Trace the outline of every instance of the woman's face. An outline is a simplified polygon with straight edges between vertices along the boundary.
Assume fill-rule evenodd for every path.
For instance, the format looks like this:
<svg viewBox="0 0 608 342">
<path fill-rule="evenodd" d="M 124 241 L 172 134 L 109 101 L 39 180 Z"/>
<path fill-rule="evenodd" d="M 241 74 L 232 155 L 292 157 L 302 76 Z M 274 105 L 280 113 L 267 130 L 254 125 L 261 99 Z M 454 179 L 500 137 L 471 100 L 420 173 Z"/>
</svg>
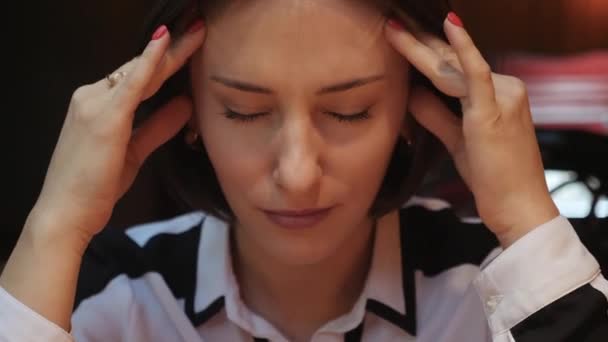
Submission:
<svg viewBox="0 0 608 342">
<path fill-rule="evenodd" d="M 351 0 L 269 0 L 265 1 L 236 1 L 207 24 L 207 36 L 204 47 L 190 60 L 196 113 L 192 124 L 197 126 L 226 198 L 237 218 L 237 229 L 266 254 L 291 264 L 310 264 L 320 261 L 355 239 L 359 230 L 370 223 L 367 213 L 375 198 L 386 171 L 396 141 L 400 133 L 406 107 L 408 88 L 408 65 L 390 46 L 383 36 L 384 18 L 379 10 Z M 332 207 L 325 218 L 308 228 L 286 228 L 276 223 L 265 214 L 265 210 L 295 210 Z M 227 112 L 236 112 L 246 116 L 236 116 Z"/>
</svg>

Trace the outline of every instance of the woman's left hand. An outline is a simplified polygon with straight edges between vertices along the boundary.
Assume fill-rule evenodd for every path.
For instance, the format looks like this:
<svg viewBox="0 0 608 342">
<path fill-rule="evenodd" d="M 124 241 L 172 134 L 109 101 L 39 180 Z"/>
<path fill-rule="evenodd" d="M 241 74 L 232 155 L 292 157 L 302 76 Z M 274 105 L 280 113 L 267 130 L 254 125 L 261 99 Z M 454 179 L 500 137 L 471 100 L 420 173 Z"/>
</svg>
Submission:
<svg viewBox="0 0 608 342">
<path fill-rule="evenodd" d="M 532 119 L 525 85 L 522 81 L 514 77 L 492 73 L 491 69 L 456 16 L 451 13 L 444 22 L 444 29 L 450 43 L 414 29 L 413 33 L 406 30 L 403 24 L 393 19 L 387 22 L 386 34 L 395 49 L 405 57 L 441 91 L 450 96 L 460 98 L 463 111 L 462 119 L 453 114 L 430 90 L 419 87 L 410 90 L 409 109 L 417 121 L 442 141 L 451 155 L 460 174 L 474 196 L 480 218 L 497 237 L 505 249 L 534 228 L 558 216 L 559 212 L 552 199 L 545 180 L 544 169 Z"/>
</svg>

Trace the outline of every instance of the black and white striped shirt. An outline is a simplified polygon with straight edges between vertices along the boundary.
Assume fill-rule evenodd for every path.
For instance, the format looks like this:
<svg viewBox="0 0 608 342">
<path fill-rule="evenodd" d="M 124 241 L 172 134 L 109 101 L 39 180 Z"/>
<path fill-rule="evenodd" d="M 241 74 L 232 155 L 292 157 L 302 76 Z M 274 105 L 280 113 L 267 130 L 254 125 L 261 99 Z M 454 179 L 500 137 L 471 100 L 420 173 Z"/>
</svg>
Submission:
<svg viewBox="0 0 608 342">
<path fill-rule="evenodd" d="M 363 341 L 473 342 L 490 341 L 608 341 L 608 283 L 601 274 L 598 263 L 581 242 L 569 221 L 560 216 L 540 226 L 506 250 L 501 250 L 493 234 L 478 220 L 457 218 L 445 202 L 433 199 L 414 198 L 405 207 L 382 218 L 377 224 L 371 268 L 362 293 L 350 312 L 326 324 L 313 335 L 312 342 Z M 202 212 L 192 212 L 168 220 L 131 227 L 125 231 L 108 228 L 95 238 L 84 258 L 70 334 L 41 317 L 0 288 L 0 341 L 44 341 L 63 342 L 124 341 L 135 342 L 154 341 L 181 342 L 222 341 L 288 341 L 268 321 L 248 309 L 239 296 L 239 288 L 232 269 L 228 224 Z"/>
</svg>

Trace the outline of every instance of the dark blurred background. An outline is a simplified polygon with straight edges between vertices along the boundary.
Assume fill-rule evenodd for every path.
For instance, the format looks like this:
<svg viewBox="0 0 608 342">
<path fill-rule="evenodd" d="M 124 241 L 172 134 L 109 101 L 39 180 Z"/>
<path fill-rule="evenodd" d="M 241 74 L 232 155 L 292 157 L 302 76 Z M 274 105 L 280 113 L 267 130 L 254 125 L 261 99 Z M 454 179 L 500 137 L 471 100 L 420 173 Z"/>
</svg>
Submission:
<svg viewBox="0 0 608 342">
<path fill-rule="evenodd" d="M 459 0 L 452 3 L 485 54 L 495 57 L 497 70 L 517 75 L 529 83 L 535 119 L 538 123 L 538 134 L 548 172 L 548 181 L 553 189 L 568 182 L 554 194 L 563 213 L 583 224 L 608 229 L 603 218 L 608 216 L 606 193 L 608 154 L 608 0 Z M 11 38 L 16 38 L 5 51 L 14 60 L 9 62 L 6 86 L 10 85 L 5 114 L 9 118 L 3 128 L 5 155 L 2 168 L 9 173 L 3 179 L 7 195 L 1 206 L 3 221 L 0 227 L 0 265 L 11 249 L 27 216 L 39 193 L 64 117 L 71 94 L 79 85 L 96 81 L 134 55 L 140 38 L 143 21 L 152 0 L 106 1 L 45 1 L 24 5 L 29 7 L 7 12 L 10 21 L 17 19 L 11 30 Z M 111 224 L 122 227 L 172 215 L 172 209 L 164 201 L 163 193 L 150 170 L 145 168 L 132 190 L 117 206 Z M 447 164 L 428 181 L 436 186 L 428 188 L 444 195 L 448 200 L 460 203 L 462 212 L 472 209 L 457 199 L 468 196 L 458 183 L 451 167 Z"/>
</svg>

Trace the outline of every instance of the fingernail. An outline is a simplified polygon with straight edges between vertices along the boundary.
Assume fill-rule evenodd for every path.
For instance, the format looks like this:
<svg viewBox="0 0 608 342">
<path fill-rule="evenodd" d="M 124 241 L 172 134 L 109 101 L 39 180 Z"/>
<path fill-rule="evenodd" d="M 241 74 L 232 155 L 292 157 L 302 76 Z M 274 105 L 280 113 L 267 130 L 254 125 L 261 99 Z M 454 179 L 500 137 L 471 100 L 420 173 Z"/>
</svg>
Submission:
<svg viewBox="0 0 608 342">
<path fill-rule="evenodd" d="M 463 22 L 462 21 L 458 15 L 454 12 L 449 12 L 447 16 L 447 19 L 454 25 L 459 27 L 464 28 Z"/>
<path fill-rule="evenodd" d="M 393 18 L 389 18 L 391 19 L 388 19 L 387 24 L 394 29 L 400 31 L 404 31 L 405 29 L 405 27 L 403 23 L 397 19 Z"/>
<path fill-rule="evenodd" d="M 167 27 L 164 25 L 159 26 L 152 36 L 152 40 L 157 40 L 163 37 L 168 31 Z"/>
<path fill-rule="evenodd" d="M 190 34 L 198 31 L 204 27 L 204 23 L 201 19 L 197 19 L 191 24 L 187 30 L 187 33 Z"/>
</svg>

